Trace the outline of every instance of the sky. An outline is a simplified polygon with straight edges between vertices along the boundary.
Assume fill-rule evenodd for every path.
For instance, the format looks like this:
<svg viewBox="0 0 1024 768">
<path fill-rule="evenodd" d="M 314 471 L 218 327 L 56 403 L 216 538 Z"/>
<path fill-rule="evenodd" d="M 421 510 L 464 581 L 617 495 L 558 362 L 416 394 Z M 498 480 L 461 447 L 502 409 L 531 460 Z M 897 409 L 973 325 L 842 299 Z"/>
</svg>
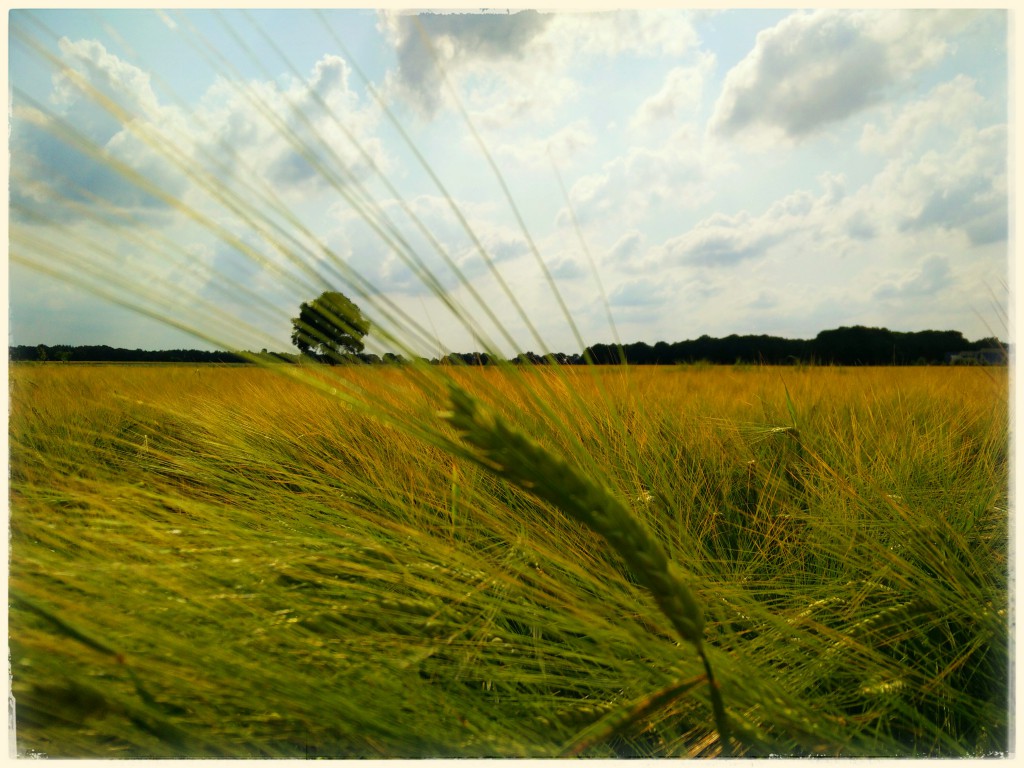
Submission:
<svg viewBox="0 0 1024 768">
<path fill-rule="evenodd" d="M 843 325 L 881 326 L 900 331 L 959 330 L 970 339 L 1010 334 L 1008 17 L 1006 10 L 663 10 L 402 13 L 394 10 L 12 11 L 9 17 L 10 199 L 9 341 L 13 344 L 107 344 L 114 347 L 290 349 L 290 319 L 323 289 L 344 290 L 376 323 L 368 348 L 384 352 L 400 341 L 419 354 L 482 349 L 577 352 L 584 343 L 675 341 L 736 333 L 806 338 Z"/>
</svg>

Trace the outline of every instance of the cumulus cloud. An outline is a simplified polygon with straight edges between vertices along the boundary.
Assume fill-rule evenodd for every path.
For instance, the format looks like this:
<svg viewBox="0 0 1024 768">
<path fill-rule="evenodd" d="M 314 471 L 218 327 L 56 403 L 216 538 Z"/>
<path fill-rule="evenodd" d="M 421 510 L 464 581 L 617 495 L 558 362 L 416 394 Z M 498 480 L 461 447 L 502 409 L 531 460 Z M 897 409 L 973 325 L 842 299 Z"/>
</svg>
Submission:
<svg viewBox="0 0 1024 768">
<path fill-rule="evenodd" d="M 922 260 L 913 272 L 882 282 L 873 292 L 873 298 L 880 300 L 892 300 L 927 297 L 933 297 L 953 283 L 948 258 L 934 254 Z"/>
<path fill-rule="evenodd" d="M 634 229 L 628 231 L 619 238 L 611 247 L 608 251 L 606 257 L 607 261 L 614 264 L 623 264 L 627 263 L 634 257 L 639 254 L 640 250 L 645 238 L 640 231 Z"/>
<path fill-rule="evenodd" d="M 975 86 L 975 81 L 965 75 L 959 75 L 952 80 L 937 86 L 923 98 L 903 106 L 898 113 L 891 107 L 887 110 L 889 123 L 883 127 L 873 122 L 864 127 L 858 146 L 862 152 L 887 155 L 916 150 L 924 136 L 937 130 L 948 132 L 961 130 L 965 125 L 970 125 L 983 101 Z"/>
<path fill-rule="evenodd" d="M 560 280 L 573 280 L 584 277 L 589 273 L 583 262 L 583 258 L 576 255 L 562 255 L 551 260 L 548 264 L 548 269 L 553 278 Z"/>
<path fill-rule="evenodd" d="M 372 165 L 383 170 L 389 168 L 389 160 L 374 132 L 377 119 L 373 111 L 363 106 L 349 85 L 350 67 L 341 57 L 328 54 L 320 58 L 305 78 L 274 82 L 251 82 L 242 86 L 219 78 L 207 92 L 195 112 L 196 123 L 203 126 L 196 136 L 197 153 L 219 160 L 221 174 L 236 174 L 243 184 L 254 177 L 265 180 L 284 196 L 325 189 L 332 183 L 347 184 L 354 178 L 366 178 Z"/>
<path fill-rule="evenodd" d="M 938 229 L 963 231 L 973 245 L 980 245 L 1005 240 L 1008 234 L 1007 136 L 1005 126 L 994 126 L 980 131 L 966 130 L 946 152 L 930 151 L 915 161 L 894 161 L 872 182 L 878 196 L 883 196 L 888 206 L 878 214 L 889 218 L 900 231 L 908 232 Z"/>
<path fill-rule="evenodd" d="M 366 175 L 370 161 L 385 169 L 389 163 L 373 130 L 376 118 L 359 104 L 348 83 L 349 66 L 337 56 L 324 55 L 305 79 L 237 84 L 218 78 L 197 105 L 188 109 L 161 103 L 151 86 L 149 75 L 111 53 L 97 41 L 63 39 L 58 44 L 66 68 L 54 77 L 49 112 L 16 103 L 12 125 L 13 175 L 19 179 L 17 195 L 24 200 L 111 206 L 142 211 L 172 210 L 173 204 L 132 181 L 133 173 L 170 199 L 186 199 L 208 211 L 211 200 L 199 191 L 205 179 L 208 187 L 245 193 L 264 182 L 284 197 L 299 190 L 326 189 L 331 175 L 343 184 L 350 173 Z M 61 134 L 61 120 L 83 137 L 93 151 L 82 151 Z M 346 132 L 362 142 L 361 151 L 352 145 Z"/>
<path fill-rule="evenodd" d="M 677 11 L 620 11 L 600 13 L 541 13 L 530 10 L 513 13 L 433 13 L 381 12 L 379 26 L 396 50 L 399 68 L 390 76 L 389 89 L 414 106 L 425 117 L 432 118 L 445 103 L 444 77 L 452 79 L 469 109 L 483 127 L 503 125 L 512 119 L 528 119 L 536 110 L 550 109 L 575 96 L 575 85 L 565 72 L 592 57 L 607 57 L 628 53 L 644 56 L 680 56 L 697 45 L 698 38 L 688 15 Z"/>
<path fill-rule="evenodd" d="M 671 262 L 707 267 L 728 267 L 763 255 L 766 250 L 784 237 L 787 231 L 766 217 L 753 218 L 745 211 L 733 216 L 716 214 L 701 222 L 686 234 L 668 241 L 660 248 L 664 259 Z"/>
<path fill-rule="evenodd" d="M 565 52 L 575 50 L 583 54 L 599 56 L 613 56 L 624 53 L 642 56 L 660 56 L 679 57 L 694 49 L 700 42 L 693 24 L 693 14 L 676 9 L 645 9 L 586 13 L 562 13 L 557 15 L 552 27 L 551 40 L 553 45 L 563 50 L 562 56 L 571 55 Z"/>
<path fill-rule="evenodd" d="M 847 217 L 845 229 L 846 234 L 857 240 L 869 240 L 875 237 L 878 233 L 878 228 L 864 209 L 858 209 Z"/>
<path fill-rule="evenodd" d="M 805 189 L 799 189 L 774 202 L 762 213 L 756 216 L 747 211 L 730 214 L 717 213 L 699 221 L 687 231 L 651 249 L 645 257 L 653 265 L 682 265 L 715 268 L 730 267 L 745 261 L 760 261 L 777 245 L 803 237 L 822 245 L 836 238 L 836 229 L 842 229 L 853 208 L 846 192 L 846 179 L 843 175 L 823 174 L 818 179 L 822 189 L 818 196 Z"/>
<path fill-rule="evenodd" d="M 659 304 L 669 299 L 674 295 L 675 289 L 671 280 L 666 280 L 664 276 L 660 277 L 644 277 L 628 279 L 619 283 L 609 294 L 609 305 L 616 307 L 648 307 Z"/>
<path fill-rule="evenodd" d="M 511 143 L 501 143 L 495 150 L 495 156 L 511 161 L 517 166 L 534 169 L 550 167 L 552 157 L 560 164 L 596 144 L 596 138 L 585 120 L 578 120 L 545 137 Z"/>
<path fill-rule="evenodd" d="M 623 155 L 605 164 L 600 172 L 580 177 L 570 189 L 569 199 L 578 220 L 582 223 L 603 219 L 612 219 L 628 227 L 636 226 L 644 217 L 651 215 L 658 209 L 693 208 L 710 199 L 714 193 L 710 180 L 712 173 L 710 169 L 718 159 L 714 153 L 704 153 L 694 126 L 684 125 L 658 147 L 633 146 Z M 569 213 L 563 209 L 556 218 L 560 225 L 568 223 Z"/>
<path fill-rule="evenodd" d="M 85 100 L 93 101 L 97 98 L 92 91 L 122 107 L 129 114 L 152 120 L 159 119 L 163 111 L 151 87 L 149 75 L 133 65 L 108 52 L 101 43 L 91 40 L 72 41 L 65 37 L 58 42 L 60 54 L 69 68 L 54 75 L 53 102 L 66 108 Z"/>
<path fill-rule="evenodd" d="M 711 132 L 724 136 L 797 141 L 877 103 L 919 71 L 940 61 L 950 48 L 945 37 L 963 25 L 968 18 L 961 13 L 942 11 L 916 11 L 896 12 L 819 10 L 792 14 L 771 29 L 761 32 L 751 53 L 728 74 L 709 125 Z"/>
<path fill-rule="evenodd" d="M 395 47 L 398 59 L 398 69 L 392 82 L 404 97 L 419 108 L 425 116 L 432 116 L 442 104 L 443 77 L 447 74 L 455 74 L 477 63 L 499 62 L 507 66 L 510 62 L 523 57 L 531 40 L 541 33 L 553 17 L 533 11 L 522 11 L 515 14 L 431 13 L 412 14 L 399 12 L 382 12 L 379 25 Z"/>
<path fill-rule="evenodd" d="M 268 209 L 256 194 L 267 190 L 284 199 L 291 212 L 315 232 L 329 196 L 328 174 L 333 170 L 344 184 L 344 168 L 366 175 L 368 163 L 351 144 L 340 124 L 357 137 L 377 165 L 387 168 L 387 159 L 373 133 L 377 118 L 360 103 L 348 84 L 348 64 L 336 56 L 324 55 L 304 77 L 240 84 L 218 78 L 198 102 L 187 107 L 160 102 L 147 74 L 94 41 L 62 40 L 58 50 L 66 67 L 53 80 L 49 93 L 35 94 L 39 108 L 14 99 L 11 123 L 11 203 L 17 224 L 55 229 L 57 223 L 84 253 L 102 243 L 95 260 L 110 259 L 112 272 L 137 274 L 146 285 L 174 286 L 179 295 L 194 295 L 200 300 L 215 296 L 227 308 L 232 284 L 246 288 L 269 304 L 279 300 L 296 266 L 284 260 L 267 229 L 282 208 Z M 208 230 L 181 213 L 189 205 L 213 226 Z M 250 309 L 240 305 L 229 309 L 246 319 Z M 81 145 L 69 139 L 69 129 L 79 133 Z M 237 215 L 250 204 L 251 221 Z M 103 106 L 106 101 L 118 105 L 113 115 Z M 235 249 L 236 237 L 252 250 Z M 124 234 L 112 235 L 110 227 L 120 225 Z"/>
<path fill-rule="evenodd" d="M 187 186 L 183 174 L 126 125 L 145 130 L 159 124 L 176 139 L 184 121 L 176 109 L 160 105 L 144 72 L 108 53 L 102 45 L 93 41 L 72 42 L 63 37 L 58 44 L 66 68 L 54 76 L 49 108 L 29 106 L 14 98 L 10 140 L 11 151 L 12 199 L 20 204 L 45 204 L 62 208 L 62 217 L 79 217 L 81 206 L 95 206 L 98 200 L 112 214 L 118 211 L 150 216 L 168 208 L 155 190 L 177 197 Z M 141 183 L 132 179 L 133 173 L 141 179 Z M 147 181 L 153 190 L 143 188 Z"/>
<path fill-rule="evenodd" d="M 637 131 L 665 122 L 671 122 L 679 118 L 681 113 L 694 114 L 700 108 L 705 81 L 715 62 L 713 54 L 703 53 L 694 67 L 674 67 L 667 73 L 660 89 L 640 105 L 630 122 L 630 127 Z"/>
<path fill-rule="evenodd" d="M 797 191 L 775 202 L 760 216 L 752 216 L 747 210 L 731 215 L 716 213 L 700 222 L 684 234 L 670 239 L 651 251 L 655 262 L 717 268 L 734 266 L 745 261 L 758 259 L 766 255 L 770 249 L 795 233 L 818 230 L 832 214 L 836 200 L 833 180 L 822 178 L 827 188 L 823 194 L 817 197 L 806 191 Z"/>
<path fill-rule="evenodd" d="M 413 295 L 428 295 L 432 290 L 408 264 L 354 211 L 341 202 L 331 208 L 335 227 L 326 239 L 337 253 L 343 254 L 349 266 L 373 284 L 379 292 L 397 291 Z M 490 272 L 487 262 L 444 198 L 432 195 L 422 195 L 408 202 L 409 208 L 465 277 L 472 280 Z M 520 230 L 504 221 L 491 205 L 458 200 L 461 212 L 492 263 L 500 268 L 529 254 L 529 246 Z M 396 200 L 382 201 L 381 208 L 394 225 L 403 241 L 437 279 L 442 290 L 450 290 L 459 285 L 458 278 L 417 225 L 408 218 Z"/>
</svg>

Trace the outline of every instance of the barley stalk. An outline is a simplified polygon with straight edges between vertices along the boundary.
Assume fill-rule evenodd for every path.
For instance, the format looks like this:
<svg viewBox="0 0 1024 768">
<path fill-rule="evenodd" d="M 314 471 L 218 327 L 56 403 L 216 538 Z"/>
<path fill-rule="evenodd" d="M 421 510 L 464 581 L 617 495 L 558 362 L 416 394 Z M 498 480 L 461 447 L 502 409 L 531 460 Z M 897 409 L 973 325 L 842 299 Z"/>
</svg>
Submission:
<svg viewBox="0 0 1024 768">
<path fill-rule="evenodd" d="M 463 454 L 498 476 L 556 507 L 569 516 L 585 524 L 604 537 L 631 569 L 640 584 L 648 590 L 681 637 L 694 645 L 707 673 L 716 723 L 724 754 L 730 754 L 727 725 L 723 703 L 703 646 L 704 615 L 696 597 L 684 581 L 679 570 L 647 528 L 605 487 L 580 473 L 565 461 L 482 407 L 470 394 L 453 384 L 448 384 L 451 410 L 441 414 L 478 453 Z"/>
</svg>

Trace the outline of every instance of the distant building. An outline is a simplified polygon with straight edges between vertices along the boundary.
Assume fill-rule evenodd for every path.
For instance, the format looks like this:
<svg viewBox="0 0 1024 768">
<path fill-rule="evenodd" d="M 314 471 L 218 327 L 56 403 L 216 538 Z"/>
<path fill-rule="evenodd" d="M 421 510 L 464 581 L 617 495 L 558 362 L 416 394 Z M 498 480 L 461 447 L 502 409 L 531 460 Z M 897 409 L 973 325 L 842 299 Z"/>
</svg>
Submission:
<svg viewBox="0 0 1024 768">
<path fill-rule="evenodd" d="M 955 365 L 1007 365 L 1009 353 L 1009 349 L 992 348 L 992 349 L 973 350 L 947 354 L 946 359 L 947 363 Z"/>
</svg>

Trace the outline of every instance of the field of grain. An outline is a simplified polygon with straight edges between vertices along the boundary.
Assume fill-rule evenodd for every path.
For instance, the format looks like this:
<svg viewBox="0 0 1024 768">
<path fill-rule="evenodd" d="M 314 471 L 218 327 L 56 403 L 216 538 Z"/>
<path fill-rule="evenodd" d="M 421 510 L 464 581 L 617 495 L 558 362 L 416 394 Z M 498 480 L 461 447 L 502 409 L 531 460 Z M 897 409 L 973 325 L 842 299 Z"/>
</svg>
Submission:
<svg viewBox="0 0 1024 768">
<path fill-rule="evenodd" d="M 1007 371 L 959 368 L 511 368 L 507 369 L 22 365 L 10 370 L 10 656 L 19 754 L 58 757 L 389 757 L 711 756 L 716 755 L 959 756 L 1004 753 L 1009 737 L 1008 505 L 1009 447 Z M 572 474 L 606 493 L 649 531 L 704 614 L 703 645 L 727 714 L 729 745 L 723 745 L 705 666 L 633 564 L 593 527 L 552 503 Z M 534 480 L 511 481 L 452 428 L 451 381 L 474 396 L 497 422 L 564 464 L 557 472 L 534 466 Z"/>
</svg>

